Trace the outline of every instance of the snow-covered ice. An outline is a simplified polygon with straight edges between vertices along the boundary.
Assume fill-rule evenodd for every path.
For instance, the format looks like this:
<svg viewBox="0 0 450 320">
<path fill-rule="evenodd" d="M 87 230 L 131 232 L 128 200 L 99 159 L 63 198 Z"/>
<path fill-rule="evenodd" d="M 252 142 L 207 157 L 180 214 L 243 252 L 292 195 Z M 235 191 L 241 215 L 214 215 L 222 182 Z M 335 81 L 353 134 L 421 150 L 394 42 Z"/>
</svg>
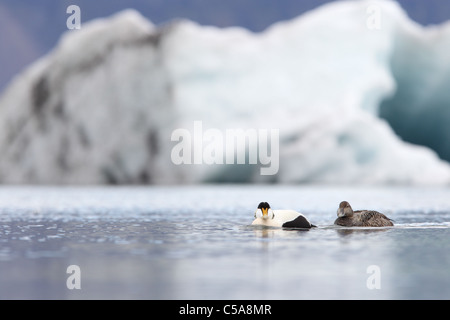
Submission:
<svg viewBox="0 0 450 320">
<path fill-rule="evenodd" d="M 450 131 L 447 127 L 449 94 L 446 86 L 450 68 L 450 24 L 424 28 L 412 21 L 395 1 L 342 1 L 320 7 L 293 20 L 276 23 L 263 32 L 255 33 L 236 27 L 223 29 L 183 20 L 157 27 L 133 10 L 127 10 L 108 18 L 83 24 L 82 29 L 65 33 L 56 48 L 16 77 L 0 98 L 0 182 L 5 183 L 183 183 L 209 181 L 229 181 L 303 183 L 337 183 L 447 185 L 450 181 L 450 166 L 445 160 Z M 273 177 L 261 176 L 256 165 L 174 165 L 169 155 L 175 144 L 170 138 L 173 131 L 179 128 L 192 130 L 194 121 L 202 121 L 203 129 L 278 129 L 280 134 L 279 172 Z M 369 7 L 379 13 L 379 28 L 369 28 L 367 22 L 373 14 Z M 420 147 L 404 140 L 425 144 Z"/>
</svg>

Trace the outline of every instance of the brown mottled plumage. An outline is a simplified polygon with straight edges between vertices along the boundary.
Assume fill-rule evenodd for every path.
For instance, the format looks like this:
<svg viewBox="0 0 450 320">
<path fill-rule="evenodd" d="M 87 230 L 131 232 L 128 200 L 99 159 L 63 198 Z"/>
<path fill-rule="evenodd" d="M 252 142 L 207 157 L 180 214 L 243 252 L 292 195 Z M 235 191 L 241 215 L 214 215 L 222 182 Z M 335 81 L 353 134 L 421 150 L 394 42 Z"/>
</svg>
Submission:
<svg viewBox="0 0 450 320">
<path fill-rule="evenodd" d="M 339 206 L 339 208 L 337 211 L 338 218 L 335 220 L 334 224 L 342 226 L 373 227 L 378 227 L 393 226 L 392 220 L 387 217 L 383 214 L 377 211 L 363 210 L 353 211 L 350 205 L 347 201 L 342 201 Z"/>
</svg>

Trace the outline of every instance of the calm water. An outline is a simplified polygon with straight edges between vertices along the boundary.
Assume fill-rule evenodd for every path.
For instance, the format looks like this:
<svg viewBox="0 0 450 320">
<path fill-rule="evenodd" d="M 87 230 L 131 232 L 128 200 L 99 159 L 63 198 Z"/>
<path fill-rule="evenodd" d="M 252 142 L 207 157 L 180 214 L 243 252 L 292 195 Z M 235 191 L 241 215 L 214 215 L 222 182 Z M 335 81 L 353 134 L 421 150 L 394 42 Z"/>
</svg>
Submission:
<svg viewBox="0 0 450 320">
<path fill-rule="evenodd" d="M 0 299 L 7 299 L 290 299 L 450 299 L 450 188 L 360 188 L 305 186 L 240 186 L 234 186 L 78 188 L 0 187 Z M 250 226 L 255 208 L 260 201 L 268 201 L 273 208 L 292 208 L 304 213 L 318 228 L 309 231 L 273 229 Z M 378 209 L 396 221 L 396 227 L 369 229 L 333 227 L 338 203 L 347 199 L 355 209 Z M 79 265 L 81 289 L 67 289 L 68 265 Z M 372 289 L 370 284 L 380 285 Z"/>
</svg>

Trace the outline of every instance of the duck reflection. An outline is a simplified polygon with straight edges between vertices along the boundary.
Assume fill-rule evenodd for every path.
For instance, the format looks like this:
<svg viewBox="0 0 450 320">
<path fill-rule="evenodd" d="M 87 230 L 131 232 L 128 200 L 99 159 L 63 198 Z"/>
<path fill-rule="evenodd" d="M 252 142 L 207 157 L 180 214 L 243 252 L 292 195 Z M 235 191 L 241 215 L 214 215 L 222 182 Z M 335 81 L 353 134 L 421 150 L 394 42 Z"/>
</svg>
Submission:
<svg viewBox="0 0 450 320">
<path fill-rule="evenodd" d="M 350 228 L 342 227 L 336 227 L 332 229 L 335 229 L 338 235 L 343 236 L 348 236 L 354 234 L 372 234 L 376 233 L 389 231 L 391 228 L 385 227 L 376 228 L 372 227 L 363 228 L 359 227 Z"/>
<path fill-rule="evenodd" d="M 251 225 L 253 226 L 250 226 L 253 230 L 254 233 L 257 237 L 264 238 L 283 237 L 291 236 L 293 233 L 298 234 L 302 234 L 302 233 L 310 231 L 310 229 L 302 228 L 279 228 L 275 227 L 259 226 Z"/>
</svg>

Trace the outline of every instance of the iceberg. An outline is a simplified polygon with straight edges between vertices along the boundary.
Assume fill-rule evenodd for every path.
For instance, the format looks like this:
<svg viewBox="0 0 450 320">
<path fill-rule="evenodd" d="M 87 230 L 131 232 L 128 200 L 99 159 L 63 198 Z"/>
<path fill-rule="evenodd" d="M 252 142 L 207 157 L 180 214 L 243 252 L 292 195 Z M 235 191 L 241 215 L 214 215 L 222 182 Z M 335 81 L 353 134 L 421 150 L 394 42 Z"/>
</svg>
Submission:
<svg viewBox="0 0 450 320">
<path fill-rule="evenodd" d="M 239 27 L 223 28 L 203 26 L 188 20 L 179 20 L 157 27 L 134 10 L 126 10 L 111 17 L 84 23 L 81 30 L 67 31 L 53 50 L 15 77 L 0 99 L 0 183 L 11 184 L 162 184 L 214 182 L 372 184 L 446 185 L 450 183 L 449 144 L 450 131 L 448 127 L 450 94 L 445 86 L 450 75 L 450 59 L 447 54 L 450 43 L 450 24 L 423 28 L 410 19 L 395 1 L 341 1 L 325 5 L 291 20 L 277 23 L 257 34 Z M 171 138 L 173 132 L 182 129 L 191 132 L 200 120 L 204 131 L 224 133 L 228 130 L 279 130 L 279 168 L 275 175 L 260 175 L 260 165 L 248 163 L 177 164 L 170 158 L 176 143 Z"/>
</svg>

